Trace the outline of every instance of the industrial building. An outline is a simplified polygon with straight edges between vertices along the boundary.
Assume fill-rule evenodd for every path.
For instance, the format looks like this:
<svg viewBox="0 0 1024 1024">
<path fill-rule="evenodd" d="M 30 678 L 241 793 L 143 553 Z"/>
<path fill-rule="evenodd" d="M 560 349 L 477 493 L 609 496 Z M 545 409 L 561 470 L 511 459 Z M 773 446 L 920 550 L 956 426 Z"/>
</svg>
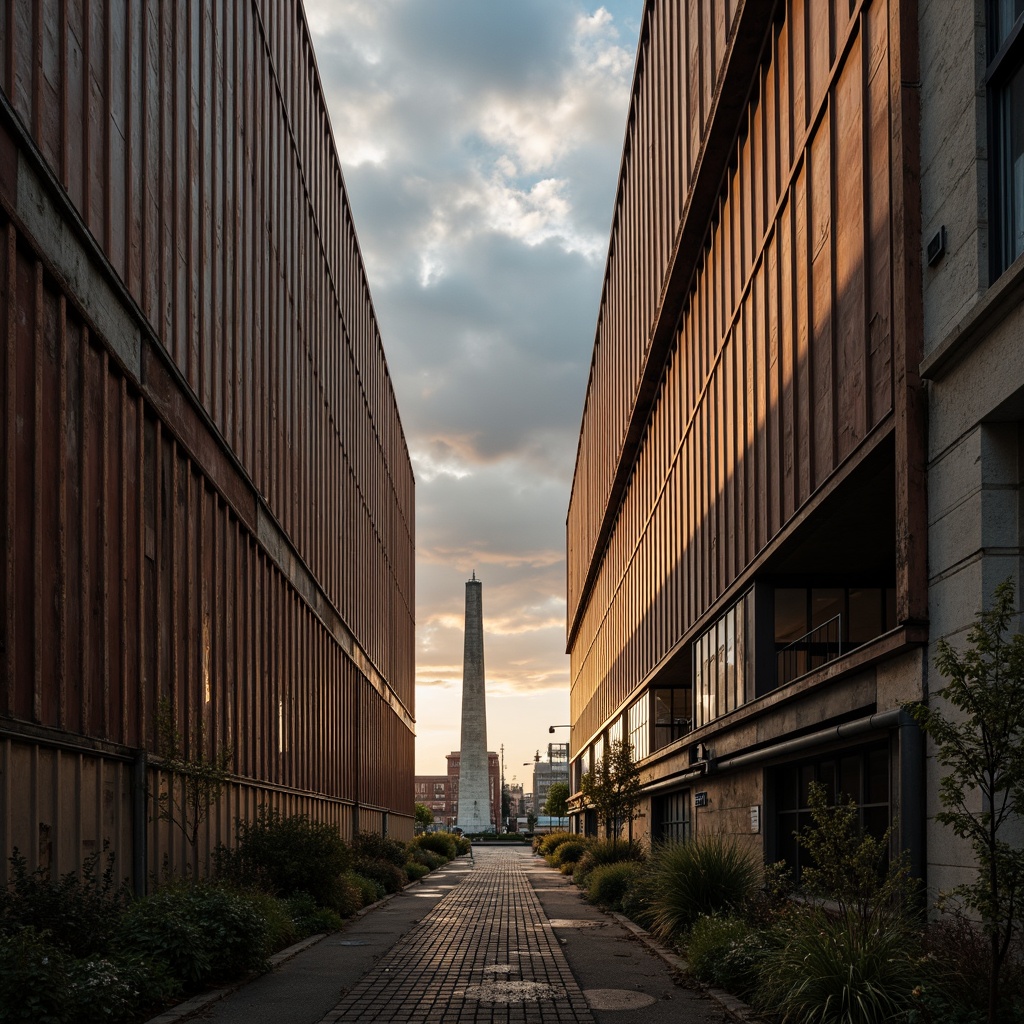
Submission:
<svg viewBox="0 0 1024 1024">
<path fill-rule="evenodd" d="M 54 875 L 79 868 L 83 857 L 109 843 L 120 875 L 141 889 L 151 874 L 207 869 L 210 851 L 261 805 L 334 823 L 345 836 L 358 829 L 413 834 L 414 660 L 414 479 L 302 5 L 298 0 L 273 3 L 114 3 L 98 0 L 56 5 L 16 0 L 0 9 L 0 314 L 5 340 L 0 358 L 0 561 L 5 580 L 0 588 L 0 882 L 13 846 Z M 172 733 L 181 739 L 179 767 L 227 755 L 228 781 L 192 841 L 164 814 L 160 796 L 181 798 L 182 774 L 164 770 Z M 170 710 L 170 731 L 157 727 L 162 708 Z"/>
<path fill-rule="evenodd" d="M 647 0 L 643 21 L 568 517 L 568 651 L 571 656 L 572 779 L 576 829 L 593 832 L 597 822 L 579 797 L 580 779 L 616 740 L 629 739 L 643 769 L 644 799 L 634 831 L 650 839 L 714 831 L 741 836 L 770 860 L 800 861 L 792 832 L 806 816 L 810 780 L 858 801 L 872 830 L 898 818 L 896 840 L 921 872 L 925 859 L 924 739 L 900 707 L 926 693 L 929 631 L 926 393 L 923 386 L 920 39 L 936 6 L 901 0 L 704 4 Z"/>
</svg>

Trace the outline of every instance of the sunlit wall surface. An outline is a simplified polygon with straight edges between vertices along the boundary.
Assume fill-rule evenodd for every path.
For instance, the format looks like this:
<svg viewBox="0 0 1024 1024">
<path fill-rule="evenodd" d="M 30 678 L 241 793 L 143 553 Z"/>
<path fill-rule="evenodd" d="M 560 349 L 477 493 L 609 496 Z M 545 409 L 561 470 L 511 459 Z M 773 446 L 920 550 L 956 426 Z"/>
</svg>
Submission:
<svg viewBox="0 0 1024 1024">
<path fill-rule="evenodd" d="M 751 741 L 720 730 L 777 702 L 783 651 L 794 641 L 775 631 L 775 588 L 801 589 L 809 595 L 808 631 L 795 639 L 805 664 L 835 674 L 863 664 L 867 645 L 891 658 L 920 642 L 925 600 L 921 415 L 912 377 L 920 357 L 917 207 L 905 174 L 917 151 L 899 77 L 917 47 L 898 0 L 819 3 L 792 0 L 778 5 L 648 0 L 645 12 L 568 519 L 568 647 L 572 664 L 573 753 L 584 760 L 601 734 L 623 716 L 640 751 L 665 747 L 679 755 L 677 765 L 649 763 L 649 783 L 702 759 L 700 742 L 718 736 L 720 753 Z M 863 591 L 895 594 L 890 618 L 880 612 L 868 639 L 859 635 Z M 862 692 L 839 699 L 820 719 L 892 705 Z M 795 728 L 782 718 L 761 732 L 759 743 Z M 827 615 L 815 588 L 842 595 Z M 675 801 L 665 811 L 677 832 L 682 817 Z M 910 671 L 908 699 L 920 681 L 919 666 Z"/>
<path fill-rule="evenodd" d="M 230 837 L 232 819 L 264 804 L 353 827 L 411 833 L 414 693 L 413 476 L 301 4 L 90 0 L 68 5 L 17 0 L 0 8 L 0 315 L 6 339 L 0 364 L 2 479 L 0 549 L 5 581 L 0 598 L 0 758 L 4 779 L 18 778 L 0 824 L 0 845 L 64 872 L 108 838 L 124 864 L 157 871 L 166 855 L 175 870 L 194 854 L 173 828 L 151 818 L 157 793 L 174 783 L 161 773 L 156 711 L 161 697 L 170 701 L 180 733 L 195 738 L 201 724 L 207 753 L 230 748 L 232 781 L 203 829 L 196 857 Z"/>
</svg>

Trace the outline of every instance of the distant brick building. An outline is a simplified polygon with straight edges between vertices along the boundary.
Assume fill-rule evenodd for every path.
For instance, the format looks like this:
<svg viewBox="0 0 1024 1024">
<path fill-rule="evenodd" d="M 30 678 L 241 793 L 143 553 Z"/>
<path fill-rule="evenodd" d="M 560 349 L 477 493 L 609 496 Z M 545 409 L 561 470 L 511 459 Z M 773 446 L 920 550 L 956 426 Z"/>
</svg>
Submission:
<svg viewBox="0 0 1024 1024">
<path fill-rule="evenodd" d="M 496 830 L 500 827 L 500 774 L 499 759 L 496 752 L 488 751 L 488 778 L 491 808 L 490 819 Z M 448 769 L 449 805 L 453 810 L 453 815 L 458 805 L 459 770 L 460 766 L 460 752 L 456 751 L 447 755 Z"/>
<path fill-rule="evenodd" d="M 449 775 L 427 775 L 414 777 L 415 802 L 425 805 L 433 812 L 435 822 L 446 824 L 454 824 L 454 808 L 449 799 Z"/>
</svg>

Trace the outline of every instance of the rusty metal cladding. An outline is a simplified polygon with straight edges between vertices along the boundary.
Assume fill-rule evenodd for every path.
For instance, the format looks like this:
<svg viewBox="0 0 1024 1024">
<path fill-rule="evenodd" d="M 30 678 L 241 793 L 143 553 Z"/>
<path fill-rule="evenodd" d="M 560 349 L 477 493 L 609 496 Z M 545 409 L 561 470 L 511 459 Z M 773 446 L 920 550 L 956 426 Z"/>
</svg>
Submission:
<svg viewBox="0 0 1024 1024">
<path fill-rule="evenodd" d="M 0 735 L 3 781 L 0 847 L 18 846 L 59 872 L 77 867 L 83 854 L 109 838 L 126 866 L 145 852 L 149 871 L 192 855 L 168 822 L 136 820 L 130 782 L 145 753 L 150 794 L 181 783 L 161 772 L 156 717 L 161 700 L 169 700 L 177 727 L 188 738 L 202 722 L 207 753 L 230 748 L 232 783 L 205 826 L 197 857 L 230 838 L 231 821 L 265 804 L 335 822 L 343 831 L 380 826 L 411 835 L 414 698 L 414 484 L 411 466 L 302 8 L 298 0 L 192 3 L 10 0 L 0 5 L 0 372 L 0 566 Z"/>
<path fill-rule="evenodd" d="M 637 688 L 683 651 L 686 644 L 865 460 L 886 446 L 906 468 L 903 436 L 920 434 L 921 414 L 893 394 L 898 368 L 914 364 L 914 311 L 893 306 L 893 223 L 904 237 L 907 205 L 892 192 L 891 136 L 902 121 L 890 98 L 900 90 L 890 51 L 898 1 L 711 5 L 673 0 L 647 0 L 568 519 L 568 625 L 575 751 L 594 736 Z M 922 575 L 895 567 L 901 609 L 922 609 Z M 897 522 L 923 515 L 923 486 L 897 487 Z"/>
</svg>

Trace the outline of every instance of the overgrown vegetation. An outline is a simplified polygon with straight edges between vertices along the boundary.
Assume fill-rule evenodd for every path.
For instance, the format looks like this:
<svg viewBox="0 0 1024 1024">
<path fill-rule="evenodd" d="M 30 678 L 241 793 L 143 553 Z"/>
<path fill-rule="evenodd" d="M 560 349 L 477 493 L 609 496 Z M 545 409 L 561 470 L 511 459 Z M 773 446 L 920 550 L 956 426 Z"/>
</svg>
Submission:
<svg viewBox="0 0 1024 1024">
<path fill-rule="evenodd" d="M 134 898 L 117 880 L 115 858 L 105 849 L 88 857 L 80 870 L 52 880 L 44 870 L 31 872 L 17 849 L 11 857 L 11 883 L 0 891 L 0 1021 L 30 1021 L 34 1024 L 79 1024 L 84 1021 L 133 1024 L 184 995 L 267 969 L 270 953 L 309 935 L 336 930 L 357 911 L 468 850 L 468 841 L 441 833 L 424 836 L 408 844 L 365 832 L 346 844 L 334 826 L 262 808 L 254 820 L 236 822 L 236 846 L 217 850 L 215 878 L 171 881 L 144 898 Z"/>
<path fill-rule="evenodd" d="M 979 915 L 989 944 L 987 1009 L 989 1024 L 1003 1020 L 1002 982 L 1016 940 L 1020 941 L 1024 890 L 1024 849 L 1018 833 L 1024 808 L 1024 634 L 1009 631 L 1015 615 L 1013 582 L 1007 579 L 996 587 L 992 607 L 980 613 L 967 638 L 967 645 L 961 653 L 944 639 L 939 641 L 935 664 L 948 683 L 936 693 L 937 701 L 930 705 L 913 705 L 908 708 L 935 744 L 937 761 L 947 770 L 940 783 L 939 796 L 943 808 L 934 817 L 970 845 L 978 870 L 974 880 L 955 887 L 945 898 L 959 901 Z"/>
</svg>

